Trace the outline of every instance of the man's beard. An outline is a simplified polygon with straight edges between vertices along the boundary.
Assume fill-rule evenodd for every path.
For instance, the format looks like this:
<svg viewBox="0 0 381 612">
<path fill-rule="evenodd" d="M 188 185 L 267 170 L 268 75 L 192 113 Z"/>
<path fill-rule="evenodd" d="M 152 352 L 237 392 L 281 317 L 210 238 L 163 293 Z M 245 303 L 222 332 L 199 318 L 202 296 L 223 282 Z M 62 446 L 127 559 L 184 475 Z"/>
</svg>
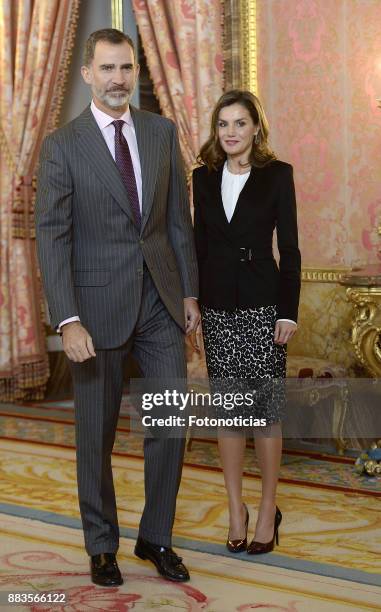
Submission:
<svg viewBox="0 0 381 612">
<path fill-rule="evenodd" d="M 100 99 L 103 104 L 111 109 L 115 110 L 125 108 L 128 104 L 131 96 L 131 92 L 126 90 L 116 90 L 105 92 L 101 92 L 94 87 L 96 96 Z"/>
</svg>

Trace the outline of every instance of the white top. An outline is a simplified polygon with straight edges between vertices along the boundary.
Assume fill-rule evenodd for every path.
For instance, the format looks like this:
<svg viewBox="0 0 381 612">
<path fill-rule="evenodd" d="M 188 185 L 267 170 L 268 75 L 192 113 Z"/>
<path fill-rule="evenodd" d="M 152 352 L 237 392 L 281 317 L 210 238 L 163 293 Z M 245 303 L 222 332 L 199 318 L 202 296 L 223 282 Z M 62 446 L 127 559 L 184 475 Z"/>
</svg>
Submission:
<svg viewBox="0 0 381 612">
<path fill-rule="evenodd" d="M 233 216 L 239 196 L 244 186 L 250 175 L 251 169 L 242 174 L 234 174 L 228 170 L 227 161 L 225 161 L 222 178 L 221 189 L 222 200 L 226 217 L 229 223 Z M 296 325 L 295 321 L 288 319 L 278 319 L 278 321 L 285 321 L 293 323 Z"/>
<path fill-rule="evenodd" d="M 227 161 L 225 161 L 222 178 L 221 191 L 222 199 L 226 217 L 229 223 L 234 213 L 239 196 L 250 174 L 251 169 L 242 174 L 234 174 L 228 170 Z"/>
</svg>

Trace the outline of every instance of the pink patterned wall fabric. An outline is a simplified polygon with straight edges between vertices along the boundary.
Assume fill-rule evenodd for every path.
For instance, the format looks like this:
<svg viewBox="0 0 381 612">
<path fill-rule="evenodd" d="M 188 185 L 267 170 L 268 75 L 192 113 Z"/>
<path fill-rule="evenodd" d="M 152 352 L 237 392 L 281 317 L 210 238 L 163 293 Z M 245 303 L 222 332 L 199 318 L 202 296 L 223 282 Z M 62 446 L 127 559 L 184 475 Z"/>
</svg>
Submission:
<svg viewBox="0 0 381 612">
<path fill-rule="evenodd" d="M 258 28 L 258 93 L 264 104 L 270 125 L 271 142 L 279 158 L 293 164 L 297 190 L 301 247 L 304 265 L 320 266 L 349 265 L 377 261 L 381 240 L 377 235 L 376 228 L 381 222 L 381 113 L 376 99 L 381 97 L 381 0 L 257 0 Z"/>
<path fill-rule="evenodd" d="M 221 0 L 178 0 L 169 2 L 165 0 L 133 0 L 133 5 L 151 76 L 160 105 L 164 115 L 172 119 L 177 125 L 181 148 L 187 170 L 191 169 L 201 145 L 208 137 L 211 110 L 222 92 L 223 71 L 222 46 Z"/>
</svg>

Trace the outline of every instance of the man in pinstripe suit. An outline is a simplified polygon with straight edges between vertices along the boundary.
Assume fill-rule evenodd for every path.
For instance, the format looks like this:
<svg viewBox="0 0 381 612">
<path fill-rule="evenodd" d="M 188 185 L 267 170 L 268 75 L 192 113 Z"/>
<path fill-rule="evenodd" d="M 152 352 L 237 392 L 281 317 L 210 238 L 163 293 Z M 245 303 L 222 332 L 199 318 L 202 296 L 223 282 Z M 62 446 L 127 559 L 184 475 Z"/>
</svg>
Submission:
<svg viewBox="0 0 381 612">
<path fill-rule="evenodd" d="M 36 206 L 36 229 L 40 266 L 52 322 L 62 333 L 63 347 L 70 360 L 74 383 L 79 503 L 93 582 L 107 587 L 123 583 L 116 559 L 119 537 L 111 458 L 122 393 L 122 367 L 125 357 L 132 352 L 145 376 L 152 379 L 164 377 L 185 378 L 184 333 L 192 333 L 200 322 L 197 301 L 198 279 L 188 198 L 176 132 L 172 122 L 160 116 L 132 108 L 129 102 L 139 71 L 131 38 L 116 30 L 108 29 L 94 32 L 87 41 L 82 76 L 92 89 L 93 101 L 78 118 L 47 137 L 42 146 Z M 184 439 L 146 438 L 144 443 L 146 499 L 135 550 L 138 557 L 152 561 L 161 575 L 171 580 L 187 581 L 190 574 L 171 548 L 171 536 L 184 449 Z"/>
</svg>

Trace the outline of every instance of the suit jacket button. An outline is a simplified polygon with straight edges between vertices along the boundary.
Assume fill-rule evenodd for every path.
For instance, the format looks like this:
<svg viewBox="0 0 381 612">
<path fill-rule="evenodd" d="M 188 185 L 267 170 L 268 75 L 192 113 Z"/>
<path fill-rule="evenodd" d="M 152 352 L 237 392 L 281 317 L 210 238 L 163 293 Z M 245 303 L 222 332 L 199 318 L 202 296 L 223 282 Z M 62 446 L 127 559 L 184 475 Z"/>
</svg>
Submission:
<svg viewBox="0 0 381 612">
<path fill-rule="evenodd" d="M 139 243 L 140 243 L 141 247 L 144 243 L 144 241 L 142 238 Z"/>
<path fill-rule="evenodd" d="M 139 276 L 143 275 L 143 269 L 139 268 L 137 271 L 137 273 Z"/>
</svg>

